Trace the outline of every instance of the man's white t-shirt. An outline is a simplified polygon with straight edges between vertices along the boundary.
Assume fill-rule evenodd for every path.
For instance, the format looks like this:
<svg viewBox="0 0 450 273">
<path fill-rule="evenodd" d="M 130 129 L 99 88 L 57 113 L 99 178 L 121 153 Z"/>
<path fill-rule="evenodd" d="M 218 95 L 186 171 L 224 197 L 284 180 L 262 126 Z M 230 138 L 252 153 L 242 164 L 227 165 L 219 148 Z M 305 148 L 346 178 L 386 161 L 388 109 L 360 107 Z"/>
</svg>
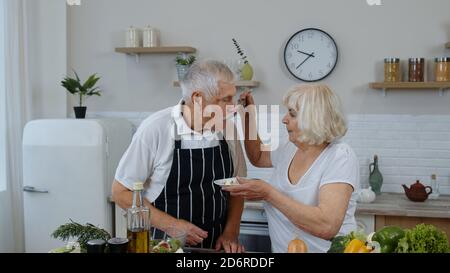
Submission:
<svg viewBox="0 0 450 273">
<path fill-rule="evenodd" d="M 286 195 L 303 204 L 313 206 L 318 206 L 320 188 L 325 185 L 335 183 L 348 183 L 353 187 L 354 191 L 348 206 L 344 220 L 338 235 L 347 234 L 356 229 L 356 223 L 354 215 L 356 207 L 356 196 L 355 192 L 359 189 L 359 165 L 357 157 L 349 145 L 338 141 L 329 144 L 319 156 L 297 184 L 291 184 L 288 177 L 288 169 L 293 158 L 298 148 L 293 143 L 289 141 L 271 153 L 271 159 L 274 169 L 273 175 L 268 182 L 279 191 Z M 308 252 L 325 252 L 329 249 L 331 242 L 312 235 L 298 228 L 283 214 L 269 203 L 264 202 L 264 207 L 268 218 L 269 230 L 272 246 L 272 251 L 278 253 L 287 251 L 288 243 L 297 236 L 303 240 L 308 245 Z"/>
</svg>

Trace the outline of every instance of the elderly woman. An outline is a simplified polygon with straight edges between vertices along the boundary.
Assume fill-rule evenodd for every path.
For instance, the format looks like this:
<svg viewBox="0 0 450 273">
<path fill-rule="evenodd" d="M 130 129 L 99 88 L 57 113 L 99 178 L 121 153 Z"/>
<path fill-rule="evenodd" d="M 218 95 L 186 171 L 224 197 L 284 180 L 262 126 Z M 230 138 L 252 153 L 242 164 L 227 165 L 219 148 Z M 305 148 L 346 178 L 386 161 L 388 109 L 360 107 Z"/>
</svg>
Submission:
<svg viewBox="0 0 450 273">
<path fill-rule="evenodd" d="M 357 157 L 349 146 L 338 139 L 346 133 L 347 129 L 338 98 L 326 85 L 298 85 L 288 92 L 284 99 L 284 104 L 289 111 L 282 119 L 290 139 L 271 152 L 261 150 L 262 143 L 259 138 L 255 140 L 245 139 L 245 147 L 249 159 L 254 166 L 265 168 L 274 167 L 273 174 L 270 181 L 238 179 L 241 185 L 229 186 L 223 189 L 230 192 L 232 196 L 240 196 L 252 201 L 263 200 L 268 220 L 273 252 L 286 252 L 290 241 L 297 237 L 305 242 L 310 252 L 326 252 L 331 244 L 330 239 L 337 235 L 346 234 L 357 228 L 354 216 L 356 204 L 354 192 L 359 188 L 359 169 Z M 247 105 L 255 104 L 250 93 L 243 93 L 240 98 L 246 100 Z M 254 123 L 246 117 L 245 122 L 246 131 L 256 129 Z"/>
</svg>

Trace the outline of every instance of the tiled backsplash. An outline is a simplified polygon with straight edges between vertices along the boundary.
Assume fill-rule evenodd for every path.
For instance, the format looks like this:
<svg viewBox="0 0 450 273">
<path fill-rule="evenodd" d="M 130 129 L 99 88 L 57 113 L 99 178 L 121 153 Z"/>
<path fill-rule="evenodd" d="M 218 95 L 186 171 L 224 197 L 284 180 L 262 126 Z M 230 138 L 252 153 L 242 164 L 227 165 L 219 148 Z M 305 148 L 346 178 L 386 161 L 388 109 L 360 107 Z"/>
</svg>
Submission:
<svg viewBox="0 0 450 273">
<path fill-rule="evenodd" d="M 391 192 L 403 192 L 402 184 L 410 185 L 419 179 L 423 184 L 430 185 L 431 174 L 436 174 L 441 193 L 450 194 L 450 116 L 436 116 L 382 115 L 350 115 L 348 119 L 349 123 L 349 130 L 344 140 L 352 146 L 360 160 L 361 170 L 361 181 L 363 185 L 368 185 L 369 169 L 369 164 L 375 154 L 379 155 L 379 166 L 384 179 L 382 191 Z"/>
<path fill-rule="evenodd" d="M 377 154 L 379 158 L 379 166 L 384 179 L 382 191 L 387 192 L 403 192 L 402 184 L 410 185 L 418 180 L 429 186 L 431 174 L 436 174 L 441 194 L 450 194 L 450 116 L 375 115 L 348 115 L 349 131 L 343 140 L 352 146 L 360 161 L 361 172 L 361 183 L 363 187 L 368 187 L 369 165 L 373 159 L 373 155 Z M 146 112 L 90 112 L 87 117 L 119 117 L 128 119 L 137 126 L 152 113 Z M 266 179 L 271 176 L 271 169 L 261 169 L 253 167 L 248 163 L 248 176 Z M 288 137 L 283 126 L 280 127 L 280 138 Z"/>
</svg>

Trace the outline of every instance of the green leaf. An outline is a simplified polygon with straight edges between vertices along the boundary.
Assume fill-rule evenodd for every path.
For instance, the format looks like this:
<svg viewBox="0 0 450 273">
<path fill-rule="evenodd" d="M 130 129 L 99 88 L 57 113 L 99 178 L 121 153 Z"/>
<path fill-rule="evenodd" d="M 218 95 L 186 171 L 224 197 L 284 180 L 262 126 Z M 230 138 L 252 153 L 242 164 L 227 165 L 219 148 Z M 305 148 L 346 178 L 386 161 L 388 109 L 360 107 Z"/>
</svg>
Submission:
<svg viewBox="0 0 450 273">
<path fill-rule="evenodd" d="M 89 223 L 82 225 L 73 221 L 74 220 L 70 219 L 70 223 L 67 223 L 60 226 L 50 235 L 56 239 L 60 239 L 64 241 L 68 241 L 69 239 L 73 237 L 77 238 L 77 241 L 82 249 L 86 249 L 86 244 L 89 240 L 96 239 L 102 239 L 106 241 L 110 239 L 111 235 L 105 230 L 97 227 Z"/>
<path fill-rule="evenodd" d="M 94 74 L 90 76 L 83 85 L 83 89 L 84 88 L 87 90 L 89 90 L 94 87 L 97 82 L 100 78 L 95 76 L 97 75 L 95 74 Z"/>
<path fill-rule="evenodd" d="M 177 56 L 175 60 L 177 64 L 184 65 L 189 65 L 193 64 L 196 60 L 196 57 L 192 55 L 188 56 L 185 57 L 187 58 L 185 58 L 181 56 Z"/>
<path fill-rule="evenodd" d="M 75 78 L 66 77 L 61 81 L 61 85 L 70 93 L 74 95 L 77 94 L 79 95 L 79 103 L 82 107 L 83 96 L 93 96 L 91 95 L 101 96 L 99 88 L 94 86 L 98 83 L 100 78 L 95 74 L 90 75 L 83 85 L 78 75 L 74 69 Z"/>
<path fill-rule="evenodd" d="M 80 82 L 80 79 L 78 75 L 75 70 L 73 70 L 75 75 L 78 82 Z"/>
</svg>

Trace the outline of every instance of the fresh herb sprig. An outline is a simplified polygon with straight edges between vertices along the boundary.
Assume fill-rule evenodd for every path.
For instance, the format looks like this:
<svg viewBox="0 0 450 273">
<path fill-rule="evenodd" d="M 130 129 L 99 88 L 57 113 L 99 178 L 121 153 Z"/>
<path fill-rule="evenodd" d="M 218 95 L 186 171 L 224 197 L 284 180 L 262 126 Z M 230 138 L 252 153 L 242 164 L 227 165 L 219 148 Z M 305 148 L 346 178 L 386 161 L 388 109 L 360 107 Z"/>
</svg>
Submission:
<svg viewBox="0 0 450 273">
<path fill-rule="evenodd" d="M 50 235 L 56 239 L 60 239 L 64 241 L 68 241 L 71 237 L 75 237 L 80 245 L 81 249 L 85 251 L 86 249 L 86 245 L 89 240 L 98 239 L 102 239 L 106 241 L 110 239 L 111 235 L 105 230 L 95 226 L 93 224 L 87 223 L 86 225 L 82 225 L 73 221 L 74 220 L 70 219 L 70 223 L 67 223 L 60 226 Z"/>
<path fill-rule="evenodd" d="M 248 63 L 247 56 L 246 56 L 241 48 L 235 38 L 232 38 L 232 40 L 237 50 L 237 52 L 241 57 L 241 58 L 244 62 L 246 64 Z"/>
</svg>

